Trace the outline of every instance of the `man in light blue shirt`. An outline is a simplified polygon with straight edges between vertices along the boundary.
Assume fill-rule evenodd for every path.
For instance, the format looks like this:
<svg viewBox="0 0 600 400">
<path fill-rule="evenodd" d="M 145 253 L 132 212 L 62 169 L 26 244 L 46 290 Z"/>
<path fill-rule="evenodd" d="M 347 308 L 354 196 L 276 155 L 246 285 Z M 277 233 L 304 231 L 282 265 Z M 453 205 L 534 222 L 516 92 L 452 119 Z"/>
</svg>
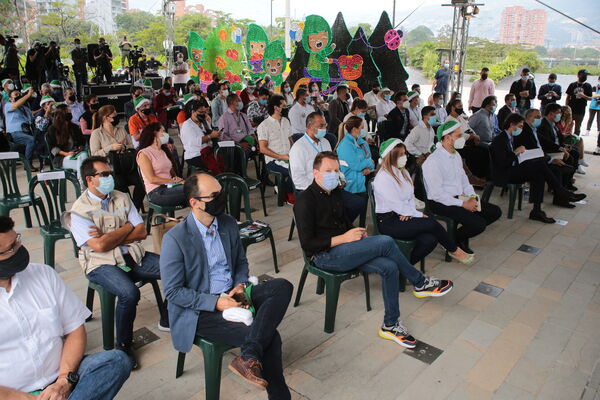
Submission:
<svg viewBox="0 0 600 400">
<path fill-rule="evenodd" d="M 34 141 L 33 132 L 27 133 L 23 131 L 23 124 L 31 124 L 33 119 L 31 111 L 27 106 L 27 102 L 34 92 L 31 87 L 28 92 L 23 95 L 17 90 L 13 90 L 9 96 L 10 101 L 5 104 L 3 109 L 5 119 L 6 131 L 11 134 L 14 143 L 25 145 L 25 158 L 31 163 L 34 147 Z M 37 169 L 32 168 L 32 171 L 37 171 Z"/>
<path fill-rule="evenodd" d="M 469 119 L 469 125 L 480 138 L 480 145 L 482 146 L 489 147 L 494 136 L 494 123 L 492 115 L 495 114 L 497 100 L 495 96 L 488 96 L 483 100 L 481 108 Z"/>
</svg>

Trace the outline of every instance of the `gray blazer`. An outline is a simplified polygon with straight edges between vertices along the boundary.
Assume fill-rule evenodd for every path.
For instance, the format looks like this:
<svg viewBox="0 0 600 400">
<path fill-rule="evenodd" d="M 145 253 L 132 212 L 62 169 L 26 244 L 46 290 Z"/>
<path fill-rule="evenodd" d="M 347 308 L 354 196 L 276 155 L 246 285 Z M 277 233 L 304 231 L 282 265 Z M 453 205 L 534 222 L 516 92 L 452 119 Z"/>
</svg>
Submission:
<svg viewBox="0 0 600 400">
<path fill-rule="evenodd" d="M 190 212 L 186 219 L 174 227 L 164 236 L 161 249 L 160 262 L 160 272 L 165 295 L 168 300 L 169 320 L 173 345 L 179 352 L 187 352 L 191 349 L 195 336 L 200 311 L 214 311 L 218 296 L 210 294 L 209 273 L 209 266 L 202 238 L 194 220 L 194 215 Z M 217 217 L 219 232 L 228 263 L 231 269 L 234 286 L 248 280 L 248 262 L 239 235 L 239 229 L 235 220 L 229 216 L 224 214 Z"/>
</svg>

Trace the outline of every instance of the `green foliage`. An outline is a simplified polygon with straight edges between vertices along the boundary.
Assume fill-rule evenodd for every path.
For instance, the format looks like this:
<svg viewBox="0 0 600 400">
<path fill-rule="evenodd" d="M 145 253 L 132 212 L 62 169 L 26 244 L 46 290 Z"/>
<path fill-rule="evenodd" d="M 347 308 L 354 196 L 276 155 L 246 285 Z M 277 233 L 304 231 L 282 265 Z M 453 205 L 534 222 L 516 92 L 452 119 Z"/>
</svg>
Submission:
<svg viewBox="0 0 600 400">
<path fill-rule="evenodd" d="M 431 41 L 421 42 L 418 46 L 407 47 L 407 55 L 411 66 L 422 69 L 424 61 L 427 55 L 431 53 L 435 53 L 435 49 L 437 48 L 437 44 Z"/>
<path fill-rule="evenodd" d="M 587 65 L 574 65 L 565 61 L 550 67 L 545 66 L 541 68 L 539 72 L 545 73 L 549 73 L 553 72 L 557 74 L 576 75 L 580 69 L 587 69 L 590 74 L 594 76 L 600 76 L 600 68 L 597 64 L 593 65 L 585 64 Z"/>
<path fill-rule="evenodd" d="M 140 31 L 149 28 L 151 23 L 162 21 L 162 17 L 154 15 L 145 11 L 134 11 L 126 13 L 118 14 L 115 19 L 118 30 L 124 31 L 124 35 L 128 35 L 128 39 L 131 40 L 131 36 Z M 121 39 L 123 35 L 119 35 Z"/>
<path fill-rule="evenodd" d="M 417 45 L 423 42 L 427 41 L 431 41 L 435 36 L 433 32 L 428 27 L 421 25 L 404 35 L 404 42 L 409 46 Z"/>
<path fill-rule="evenodd" d="M 358 25 L 350 27 L 348 31 L 353 38 L 355 34 L 359 27 L 362 27 L 365 34 L 368 38 L 372 33 L 373 29 L 370 23 L 359 23 Z"/>
<path fill-rule="evenodd" d="M 510 51 L 508 55 L 501 62 L 491 65 L 489 75 L 490 78 L 497 82 L 506 77 L 516 74 L 521 67 L 526 66 L 530 68 L 532 72 L 534 72 L 541 68 L 543 64 L 539 58 L 538 54 L 534 51 L 515 50 Z"/>
<path fill-rule="evenodd" d="M 212 29 L 212 20 L 208 17 L 202 14 L 188 14 L 177 19 L 175 23 L 175 44 L 186 44 L 188 39 L 189 32 L 196 32 L 203 38 L 207 37 Z"/>
<path fill-rule="evenodd" d="M 141 31 L 136 32 L 128 38 L 132 43 L 141 45 L 144 49 L 146 54 L 151 54 L 156 55 L 164 53 L 163 42 L 166 37 L 166 31 L 165 24 L 161 21 L 150 22 L 149 27 Z"/>
</svg>

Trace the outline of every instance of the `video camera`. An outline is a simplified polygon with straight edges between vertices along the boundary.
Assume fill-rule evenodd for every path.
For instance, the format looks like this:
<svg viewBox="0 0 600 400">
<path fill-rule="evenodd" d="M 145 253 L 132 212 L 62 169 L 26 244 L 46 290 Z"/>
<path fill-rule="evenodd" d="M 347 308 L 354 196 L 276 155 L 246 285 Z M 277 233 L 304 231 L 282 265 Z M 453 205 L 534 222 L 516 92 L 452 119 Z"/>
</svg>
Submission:
<svg viewBox="0 0 600 400">
<path fill-rule="evenodd" d="M 134 68 L 137 68 L 138 66 L 139 59 L 144 56 L 144 48 L 137 45 L 133 45 L 133 50 L 130 51 L 129 56 L 131 63 Z"/>
</svg>

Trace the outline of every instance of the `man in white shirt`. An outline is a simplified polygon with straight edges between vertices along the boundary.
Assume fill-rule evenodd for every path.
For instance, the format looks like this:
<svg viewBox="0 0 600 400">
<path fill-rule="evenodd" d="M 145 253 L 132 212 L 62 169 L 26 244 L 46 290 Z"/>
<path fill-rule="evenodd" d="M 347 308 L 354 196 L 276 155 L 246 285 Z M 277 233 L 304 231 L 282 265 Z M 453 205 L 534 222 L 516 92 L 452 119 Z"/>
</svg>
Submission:
<svg viewBox="0 0 600 400">
<path fill-rule="evenodd" d="M 82 103 L 77 101 L 74 89 L 69 87 L 70 88 L 65 89 L 64 96 L 65 103 L 69 106 L 72 116 L 71 122 L 72 122 L 78 126 L 80 126 L 80 120 L 79 122 L 81 116 L 85 111 L 84 107 Z"/>
<path fill-rule="evenodd" d="M 9 216 L 0 216 L 0 338 L 0 400 L 35 399 L 37 395 L 45 399 L 113 399 L 131 372 L 131 361 L 123 351 L 115 350 L 84 356 L 87 338 L 84 323 L 90 312 L 67 286 L 53 269 L 43 264 L 29 263 L 29 253 L 21 242 L 21 235 L 14 231 L 14 223 Z"/>
<path fill-rule="evenodd" d="M 173 85 L 178 96 L 185 94 L 186 86 L 187 82 L 190 78 L 189 77 L 189 67 L 188 62 L 184 61 L 184 57 L 182 53 L 177 53 L 175 62 L 172 70 L 173 74 Z"/>
<path fill-rule="evenodd" d="M 283 187 L 279 190 L 285 190 L 284 194 L 287 202 L 294 205 L 295 201 L 293 191 L 294 188 L 290 178 L 289 167 L 289 154 L 292 143 L 291 137 L 292 133 L 290 121 L 282 116 L 282 112 L 286 106 L 285 99 L 280 95 L 274 95 L 270 97 L 267 105 L 269 117 L 260 124 L 257 129 L 258 139 L 260 152 L 264 155 L 267 168 L 283 175 Z"/>
<path fill-rule="evenodd" d="M 409 118 L 409 129 L 412 129 L 418 125 L 421 120 L 421 108 L 419 104 L 420 100 L 419 93 L 415 91 L 411 91 L 407 93 L 408 99 L 404 103 L 404 108 L 408 110 Z"/>
<path fill-rule="evenodd" d="M 434 142 L 435 133 L 432 126 L 436 121 L 435 109 L 431 106 L 426 106 L 421 110 L 422 118 L 418 125 L 409 133 L 404 143 L 408 152 L 413 156 L 417 158 L 417 164 L 420 166 L 429 155 Z"/>
<path fill-rule="evenodd" d="M 376 106 L 379 100 L 378 94 L 380 91 L 380 85 L 378 81 L 375 81 L 372 86 L 372 90 L 366 93 L 363 98 L 367 103 L 368 108 L 366 114 L 367 128 L 375 132 L 376 128 L 377 115 Z M 373 124 L 370 122 L 373 121 Z"/>
<path fill-rule="evenodd" d="M 291 124 L 292 134 L 303 134 L 306 130 L 306 119 L 309 114 L 315 111 L 315 108 L 311 105 L 307 103 L 307 99 L 309 98 L 309 94 L 305 88 L 299 88 L 296 93 L 296 102 L 291 108 L 288 115 Z"/>
<path fill-rule="evenodd" d="M 436 150 L 429 156 L 422 166 L 423 178 L 427 195 L 427 207 L 434 213 L 452 218 L 461 226 L 456 233 L 456 242 L 466 253 L 474 254 L 468 246 L 468 239 L 482 233 L 486 227 L 498 219 L 502 213 L 498 206 L 488 203 L 481 203 L 481 211 L 477 211 L 478 207 L 478 199 L 464 171 L 461 156 L 456 150 L 463 148 L 465 143 L 465 139 L 458 123 L 454 121 L 449 121 L 438 128 L 437 133 L 438 141 Z M 464 200 L 458 197 L 464 196 Z"/>
<path fill-rule="evenodd" d="M 391 111 L 396 107 L 396 103 L 391 100 L 392 96 L 390 88 L 385 87 L 379 92 L 378 97 L 378 101 L 376 105 L 377 122 L 381 122 L 386 120 L 389 113 Z"/>
</svg>

